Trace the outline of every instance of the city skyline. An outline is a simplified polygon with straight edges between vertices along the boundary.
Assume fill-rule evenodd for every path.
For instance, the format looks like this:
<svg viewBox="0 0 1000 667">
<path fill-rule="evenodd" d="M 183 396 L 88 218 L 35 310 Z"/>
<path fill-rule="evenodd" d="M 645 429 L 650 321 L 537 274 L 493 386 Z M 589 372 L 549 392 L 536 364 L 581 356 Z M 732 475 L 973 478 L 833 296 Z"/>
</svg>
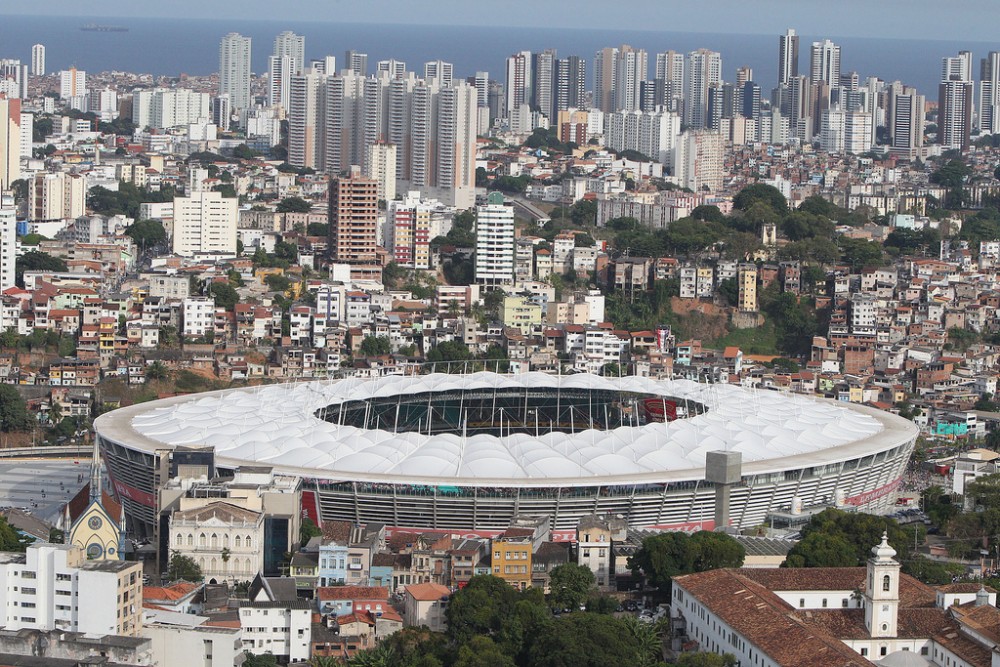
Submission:
<svg viewBox="0 0 1000 667">
<path fill-rule="evenodd" d="M 889 0 L 879 4 L 877 10 L 862 0 L 845 0 L 839 3 L 795 2 L 788 0 L 761 0 L 751 3 L 736 3 L 731 0 L 704 0 L 697 11 L 677 11 L 683 7 L 679 2 L 654 2 L 647 0 L 638 2 L 632 11 L 600 16 L 601 28 L 650 31 L 663 29 L 691 32 L 718 32 L 738 34 L 763 34 L 781 31 L 795 23 L 800 33 L 818 31 L 837 36 L 937 39 L 991 40 L 994 34 L 982 16 L 995 8 L 986 0 L 974 0 L 951 6 L 947 13 L 937 12 L 937 5 L 929 0 Z M 407 24 L 463 26 L 544 27 L 550 21 L 538 15 L 537 6 L 524 0 L 513 1 L 500 20 L 477 7 L 455 0 L 438 0 L 433 13 L 402 0 L 380 0 L 362 5 L 314 3 L 308 0 L 298 0 L 276 6 L 263 0 L 250 0 L 244 4 L 246 13 L 264 22 L 298 20 L 344 23 L 369 23 L 376 17 L 388 24 Z M 210 3 L 183 0 L 173 3 L 169 15 L 148 6 L 114 0 L 97 0 L 86 5 L 86 10 L 68 0 L 53 0 L 44 4 L 9 8 L 3 15 L 78 17 L 156 18 L 225 19 L 232 17 L 227 11 Z M 568 0 L 552 2 L 552 15 L 559 16 L 559 29 L 591 28 L 594 24 L 591 19 L 601 7 L 595 0 L 574 1 L 571 12 L 559 12 L 558 5 L 570 6 Z M 923 19 L 932 11 L 935 17 L 933 24 Z"/>
</svg>

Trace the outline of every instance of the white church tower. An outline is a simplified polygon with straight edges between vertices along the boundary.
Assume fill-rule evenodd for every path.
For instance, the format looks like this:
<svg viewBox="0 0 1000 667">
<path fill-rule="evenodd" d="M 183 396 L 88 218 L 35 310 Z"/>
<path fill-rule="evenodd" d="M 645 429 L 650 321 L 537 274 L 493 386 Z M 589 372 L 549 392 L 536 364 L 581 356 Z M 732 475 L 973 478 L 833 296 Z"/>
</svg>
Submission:
<svg viewBox="0 0 1000 667">
<path fill-rule="evenodd" d="M 896 552 L 888 543 L 887 534 L 883 533 L 881 543 L 871 549 L 873 555 L 868 560 L 865 599 L 865 622 L 871 637 L 876 638 L 892 638 L 897 636 L 897 621 L 899 605 L 899 593 L 900 563 L 895 560 Z"/>
</svg>

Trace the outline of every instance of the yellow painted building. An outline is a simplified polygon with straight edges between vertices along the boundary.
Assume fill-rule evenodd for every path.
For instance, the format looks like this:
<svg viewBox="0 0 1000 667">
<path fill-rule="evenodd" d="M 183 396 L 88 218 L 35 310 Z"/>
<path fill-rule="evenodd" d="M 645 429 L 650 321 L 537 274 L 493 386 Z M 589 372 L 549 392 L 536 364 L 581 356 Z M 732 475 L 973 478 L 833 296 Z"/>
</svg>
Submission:
<svg viewBox="0 0 1000 667">
<path fill-rule="evenodd" d="M 531 301 L 529 297 L 519 296 L 505 296 L 503 303 L 503 309 L 502 320 L 505 327 L 518 328 L 524 336 L 530 334 L 533 328 L 540 327 L 542 320 L 542 309 L 540 305 Z"/>
<path fill-rule="evenodd" d="M 516 589 L 523 590 L 531 585 L 532 573 L 532 542 L 533 530 L 513 528 L 491 540 L 493 575 L 502 579 Z"/>
</svg>

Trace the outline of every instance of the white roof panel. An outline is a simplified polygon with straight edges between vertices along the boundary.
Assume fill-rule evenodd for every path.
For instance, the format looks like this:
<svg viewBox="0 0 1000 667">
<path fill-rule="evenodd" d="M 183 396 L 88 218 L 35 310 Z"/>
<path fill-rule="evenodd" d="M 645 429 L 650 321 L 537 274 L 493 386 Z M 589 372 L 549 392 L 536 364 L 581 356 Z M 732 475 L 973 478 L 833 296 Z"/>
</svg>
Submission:
<svg viewBox="0 0 1000 667">
<path fill-rule="evenodd" d="M 557 376 L 534 372 L 508 376 L 479 372 L 470 375 L 436 374 L 412 377 L 391 376 L 373 380 L 352 379 L 267 386 L 156 402 L 133 410 L 130 424 L 133 431 L 158 444 L 169 446 L 200 444 L 212 445 L 220 456 L 249 463 L 259 461 L 299 468 L 318 468 L 348 475 L 384 474 L 417 480 L 434 476 L 456 482 L 479 479 L 508 480 L 513 484 L 539 479 L 636 475 L 704 467 L 705 452 L 724 448 L 741 452 L 745 463 L 806 454 L 870 438 L 885 429 L 882 420 L 848 406 L 797 396 L 728 385 L 706 385 L 684 380 L 658 380 L 637 377 L 607 378 L 584 374 Z M 609 431 L 586 430 L 574 433 L 514 433 L 501 436 L 478 434 L 464 438 L 458 433 L 432 434 L 339 426 L 316 417 L 318 411 L 349 401 L 443 391 L 505 388 L 538 390 L 546 387 L 607 389 L 639 392 L 702 404 L 707 411 L 675 422 L 620 428 Z"/>
</svg>

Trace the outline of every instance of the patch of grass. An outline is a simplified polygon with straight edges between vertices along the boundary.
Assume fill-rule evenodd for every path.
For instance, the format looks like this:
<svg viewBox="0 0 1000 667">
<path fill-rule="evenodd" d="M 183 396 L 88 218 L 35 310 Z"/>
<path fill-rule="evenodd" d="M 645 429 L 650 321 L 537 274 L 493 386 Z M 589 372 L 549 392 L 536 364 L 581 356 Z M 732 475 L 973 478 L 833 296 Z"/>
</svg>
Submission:
<svg viewBox="0 0 1000 667">
<path fill-rule="evenodd" d="M 756 328 L 744 329 L 731 328 L 727 334 L 714 342 L 713 346 L 720 349 L 729 346 L 737 346 L 746 354 L 774 355 L 778 354 L 776 333 L 774 326 L 770 321 L 766 321 L 762 326 Z"/>
</svg>

